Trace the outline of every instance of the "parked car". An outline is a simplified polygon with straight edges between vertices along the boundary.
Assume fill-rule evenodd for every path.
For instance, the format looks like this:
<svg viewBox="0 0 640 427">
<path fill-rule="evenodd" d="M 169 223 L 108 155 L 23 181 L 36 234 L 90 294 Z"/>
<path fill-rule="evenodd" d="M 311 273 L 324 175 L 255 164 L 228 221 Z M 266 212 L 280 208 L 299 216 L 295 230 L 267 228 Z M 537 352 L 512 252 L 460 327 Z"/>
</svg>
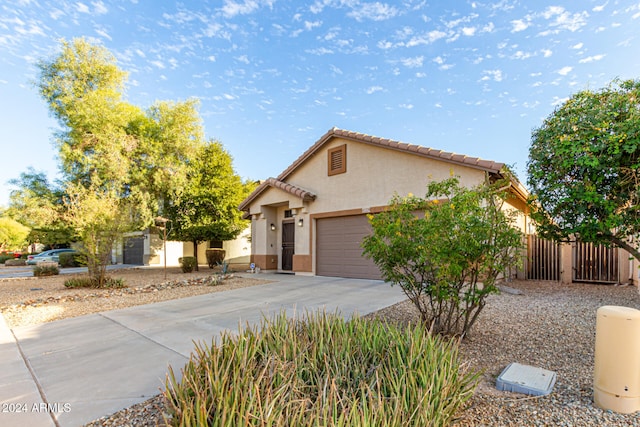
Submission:
<svg viewBox="0 0 640 427">
<path fill-rule="evenodd" d="M 74 253 L 77 251 L 69 248 L 65 248 L 61 249 L 55 249 L 42 252 L 36 255 L 29 255 L 26 263 L 29 265 L 36 265 L 38 262 L 45 261 L 59 262 L 59 257 L 60 253 Z"/>
</svg>

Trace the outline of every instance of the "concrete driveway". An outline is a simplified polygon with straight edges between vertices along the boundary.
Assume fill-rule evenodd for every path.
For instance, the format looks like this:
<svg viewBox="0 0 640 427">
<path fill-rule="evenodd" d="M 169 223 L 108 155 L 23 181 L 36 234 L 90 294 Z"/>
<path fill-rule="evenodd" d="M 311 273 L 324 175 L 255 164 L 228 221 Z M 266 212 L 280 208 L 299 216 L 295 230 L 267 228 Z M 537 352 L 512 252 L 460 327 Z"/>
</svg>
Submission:
<svg viewBox="0 0 640 427">
<path fill-rule="evenodd" d="M 271 274 L 261 274 L 259 278 L 273 280 L 268 284 L 95 314 L 9 330 L 0 315 L 0 426 L 79 426 L 147 399 L 161 392 L 169 364 L 178 372 L 188 360 L 194 341 L 209 343 L 223 331 L 237 331 L 239 324 L 256 324 L 264 317 L 284 311 L 290 314 L 323 309 L 329 312 L 338 311 L 348 319 L 355 313 L 363 315 L 406 299 L 401 289 L 380 281 Z"/>
</svg>

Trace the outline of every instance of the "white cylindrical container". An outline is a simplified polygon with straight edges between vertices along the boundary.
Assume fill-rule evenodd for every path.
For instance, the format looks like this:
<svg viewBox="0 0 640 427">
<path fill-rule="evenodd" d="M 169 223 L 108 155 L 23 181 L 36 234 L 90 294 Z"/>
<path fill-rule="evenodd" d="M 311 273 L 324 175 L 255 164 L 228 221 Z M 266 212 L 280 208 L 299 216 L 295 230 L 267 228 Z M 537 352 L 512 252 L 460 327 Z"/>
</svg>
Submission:
<svg viewBox="0 0 640 427">
<path fill-rule="evenodd" d="M 640 311 L 632 308 L 616 306 L 602 306 L 597 311 L 594 374 L 594 404 L 600 408 L 626 414 L 632 413 L 640 410 Z"/>
</svg>

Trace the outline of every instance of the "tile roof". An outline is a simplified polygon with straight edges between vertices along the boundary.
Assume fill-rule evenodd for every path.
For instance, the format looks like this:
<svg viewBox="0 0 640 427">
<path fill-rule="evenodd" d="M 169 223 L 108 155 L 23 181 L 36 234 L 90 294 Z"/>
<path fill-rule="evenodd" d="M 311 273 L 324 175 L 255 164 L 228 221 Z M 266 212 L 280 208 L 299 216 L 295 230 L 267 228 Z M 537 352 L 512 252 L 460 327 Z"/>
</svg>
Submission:
<svg viewBox="0 0 640 427">
<path fill-rule="evenodd" d="M 251 201 L 266 189 L 268 186 L 279 189 L 298 197 L 305 201 L 312 201 L 316 199 L 316 194 L 291 184 L 279 180 L 271 177 L 264 181 L 240 204 L 239 209 L 243 210 L 247 209 Z"/>
<path fill-rule="evenodd" d="M 269 186 L 291 193 L 307 201 L 315 200 L 315 194 L 285 182 L 288 176 L 292 173 L 303 163 L 314 154 L 328 141 L 337 137 L 376 146 L 412 154 L 424 157 L 482 170 L 494 174 L 500 174 L 506 164 L 453 153 L 421 146 L 340 129 L 334 127 L 326 133 L 299 157 L 276 178 L 269 178 L 254 190 L 239 206 L 240 210 L 248 210 L 250 203 Z"/>
<path fill-rule="evenodd" d="M 458 154 L 393 140 L 350 131 L 345 130 L 334 127 L 327 132 L 286 169 L 276 179 L 283 181 L 301 164 L 318 150 L 323 145 L 332 138 L 337 137 L 385 148 L 396 150 L 434 159 L 478 169 L 492 173 L 500 173 L 505 164 L 475 157 Z"/>
</svg>

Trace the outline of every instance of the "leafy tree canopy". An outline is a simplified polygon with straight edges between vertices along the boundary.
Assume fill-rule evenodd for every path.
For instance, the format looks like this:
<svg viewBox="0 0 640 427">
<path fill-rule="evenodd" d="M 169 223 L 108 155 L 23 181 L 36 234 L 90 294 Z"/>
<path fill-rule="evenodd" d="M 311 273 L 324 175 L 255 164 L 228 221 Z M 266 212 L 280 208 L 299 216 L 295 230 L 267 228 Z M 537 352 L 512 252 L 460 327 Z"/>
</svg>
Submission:
<svg viewBox="0 0 640 427">
<path fill-rule="evenodd" d="M 62 128 L 54 135 L 63 174 L 62 191 L 57 216 L 72 226 L 75 233 L 82 238 L 91 272 L 96 272 L 99 283 L 103 281 L 101 264 L 108 262 L 112 246 L 122 233 L 147 228 L 164 206 L 176 206 L 193 217 L 176 220 L 174 226 L 197 234 L 188 240 L 205 239 L 212 234 L 222 239 L 235 234 L 237 212 L 231 212 L 230 206 L 244 196 L 242 184 L 237 195 L 232 169 L 217 153 L 209 152 L 211 145 L 206 143 L 196 100 L 157 102 L 145 111 L 121 99 L 128 75 L 118 68 L 114 56 L 104 48 L 81 38 L 62 42 L 62 50 L 51 59 L 38 62 L 40 73 L 36 86 Z M 195 185 L 207 185 L 207 189 L 197 189 Z M 203 158 L 211 164 L 201 165 Z"/>
<path fill-rule="evenodd" d="M 247 225 L 238 206 L 241 202 L 256 186 L 252 183 L 243 183 L 241 179 L 235 172 L 232 165 L 232 158 L 219 141 L 210 141 L 201 146 L 196 157 L 189 164 L 187 176 L 188 183 L 179 196 L 166 205 L 165 214 L 170 221 L 171 235 L 172 240 L 192 241 L 194 245 L 194 253 L 197 257 L 197 243 L 214 240 L 230 240 L 236 237 Z"/>
<path fill-rule="evenodd" d="M 5 217 L 0 217 L 0 247 L 3 251 L 10 250 L 15 250 L 22 249 L 25 243 L 30 230 L 26 227 L 13 219 Z"/>
<path fill-rule="evenodd" d="M 618 246 L 626 249 L 640 260 L 640 252 L 628 242 L 628 238 L 640 233 L 640 178 L 638 171 L 640 164 L 640 81 L 635 80 L 622 81 L 616 80 L 607 87 L 598 91 L 584 90 L 574 95 L 551 114 L 540 127 L 533 131 L 528 164 L 528 182 L 532 196 L 532 217 L 537 222 L 539 235 L 562 241 L 574 239 L 601 244 Z"/>
<path fill-rule="evenodd" d="M 27 243 L 40 243 L 50 247 L 71 242 L 75 239 L 73 231 L 61 218 L 63 191 L 49 182 L 44 172 L 38 172 L 30 167 L 27 172 L 22 173 L 19 179 L 10 180 L 9 184 L 15 187 L 10 194 L 10 205 L 4 215 L 11 218 L 32 229 L 27 238 Z"/>
</svg>

